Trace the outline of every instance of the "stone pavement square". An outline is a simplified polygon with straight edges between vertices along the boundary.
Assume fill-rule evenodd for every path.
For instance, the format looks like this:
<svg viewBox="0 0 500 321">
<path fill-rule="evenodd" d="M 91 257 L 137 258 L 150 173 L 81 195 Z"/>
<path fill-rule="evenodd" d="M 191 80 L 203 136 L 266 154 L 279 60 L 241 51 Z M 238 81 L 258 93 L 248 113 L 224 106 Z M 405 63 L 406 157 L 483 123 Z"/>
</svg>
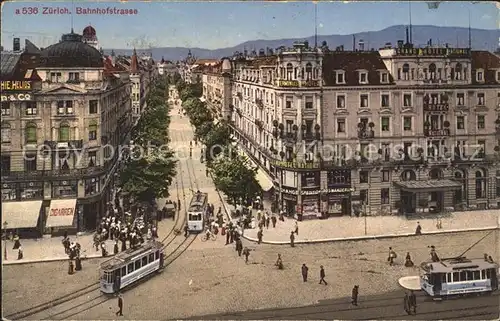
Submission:
<svg viewBox="0 0 500 321">
<path fill-rule="evenodd" d="M 406 235 L 414 233 L 418 222 L 420 222 L 423 233 L 444 232 L 448 232 L 454 230 L 467 230 L 477 228 L 490 228 L 499 227 L 500 210 L 486 210 L 480 211 L 456 212 L 447 217 L 441 218 L 442 225 L 442 229 L 436 228 L 437 218 L 431 218 L 409 219 L 399 216 L 379 216 L 357 217 L 336 217 L 323 220 L 317 219 L 298 222 L 299 230 L 298 236 L 295 237 L 295 242 L 306 242 L 330 239 L 365 237 L 388 235 Z M 264 228 L 263 233 L 263 241 L 276 242 L 290 242 L 290 234 L 295 228 L 295 219 L 285 218 L 285 222 L 278 221 L 276 228 L 269 227 L 269 229 Z M 258 228 L 245 230 L 244 236 L 251 239 L 257 239 Z"/>
</svg>

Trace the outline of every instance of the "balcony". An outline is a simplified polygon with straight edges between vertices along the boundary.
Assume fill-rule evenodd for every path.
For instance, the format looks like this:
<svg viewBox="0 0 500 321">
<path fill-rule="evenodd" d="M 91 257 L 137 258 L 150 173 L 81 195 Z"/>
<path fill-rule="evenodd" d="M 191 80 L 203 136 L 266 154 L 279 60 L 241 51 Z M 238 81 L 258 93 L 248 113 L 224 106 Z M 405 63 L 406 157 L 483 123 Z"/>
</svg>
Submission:
<svg viewBox="0 0 500 321">
<path fill-rule="evenodd" d="M 441 129 L 430 129 L 424 128 L 424 136 L 429 137 L 440 137 L 449 136 L 450 134 L 450 130 L 449 128 Z"/>
<path fill-rule="evenodd" d="M 79 140 L 71 140 L 64 142 L 52 141 L 48 141 L 48 140 L 44 141 L 44 145 L 45 147 L 50 149 L 50 151 L 54 151 L 58 149 L 78 150 L 83 148 L 83 139 Z"/>
<path fill-rule="evenodd" d="M 358 137 L 360 140 L 373 139 L 374 137 L 374 130 L 370 129 L 359 129 L 358 132 Z"/>
<path fill-rule="evenodd" d="M 454 164 L 474 163 L 489 164 L 500 162 L 500 154 L 488 155 L 483 152 L 479 152 L 471 155 L 458 154 L 450 161 Z"/>
<path fill-rule="evenodd" d="M 449 110 L 449 104 L 447 103 L 440 103 L 424 102 L 423 107 L 424 112 L 448 112 Z"/>
<path fill-rule="evenodd" d="M 241 99 L 243 98 L 243 96 L 241 92 L 238 92 L 237 95 L 238 98 Z"/>
<path fill-rule="evenodd" d="M 287 132 L 283 133 L 282 137 L 281 137 L 284 141 L 289 142 L 296 142 L 297 138 L 297 133 L 295 132 Z"/>
<path fill-rule="evenodd" d="M 103 166 L 93 167 L 77 169 L 71 169 L 63 170 L 65 169 L 49 170 L 25 171 L 14 171 L 6 172 L 2 171 L 1 175 L 1 179 L 3 182 L 12 181 L 27 181 L 51 179 L 79 179 L 87 177 L 93 177 L 103 175 L 110 169 Z"/>
</svg>

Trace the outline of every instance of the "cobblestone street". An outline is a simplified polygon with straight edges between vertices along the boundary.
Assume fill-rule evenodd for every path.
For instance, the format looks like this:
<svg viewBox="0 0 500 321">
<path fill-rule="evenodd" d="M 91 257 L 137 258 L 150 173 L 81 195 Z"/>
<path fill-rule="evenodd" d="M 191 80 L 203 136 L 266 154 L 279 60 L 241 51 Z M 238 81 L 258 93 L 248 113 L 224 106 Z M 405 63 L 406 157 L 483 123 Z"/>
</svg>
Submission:
<svg viewBox="0 0 500 321">
<path fill-rule="evenodd" d="M 193 246 L 161 274 L 124 292 L 124 319 L 167 319 L 261 308 L 298 306 L 315 303 L 320 300 L 349 296 L 353 284 L 359 284 L 361 296 L 385 292 L 398 289 L 398 277 L 418 274 L 417 270 L 403 267 L 405 253 L 409 250 L 416 265 L 428 258 L 428 245 L 436 245 L 440 257 L 458 255 L 489 232 L 462 232 L 464 233 L 401 238 L 389 240 L 375 240 L 326 244 L 302 245 L 292 248 L 286 246 L 258 245 L 243 242 L 252 249 L 249 265 L 237 256 L 233 246 L 223 246 L 222 240 L 215 241 L 221 248 L 200 248 Z M 84 270 L 72 276 L 67 274 L 67 265 L 62 263 L 43 263 L 35 265 L 5 266 L 3 272 L 3 308 L 5 314 L 45 302 L 83 287 L 97 280 L 97 260 L 84 261 Z M 72 317 L 79 320 L 104 319 L 115 319 L 116 298 Z M 493 255 L 494 259 L 498 259 L 499 232 L 495 231 L 467 253 L 469 257 L 481 257 L 485 252 Z M 389 267 L 386 261 L 388 246 L 393 246 L 398 255 L 397 266 Z M 301 281 L 300 268 L 303 262 L 309 266 L 310 281 L 306 284 Z M 320 265 L 325 265 L 327 286 L 317 284 Z M 274 264 L 278 253 L 282 255 L 285 269 L 281 271 L 275 268 Z M 30 303 L 20 307 L 19 301 Z M 200 247 L 207 244 L 196 240 Z M 493 246 L 497 247 L 493 254 Z M 46 275 L 54 276 L 47 279 Z"/>
</svg>

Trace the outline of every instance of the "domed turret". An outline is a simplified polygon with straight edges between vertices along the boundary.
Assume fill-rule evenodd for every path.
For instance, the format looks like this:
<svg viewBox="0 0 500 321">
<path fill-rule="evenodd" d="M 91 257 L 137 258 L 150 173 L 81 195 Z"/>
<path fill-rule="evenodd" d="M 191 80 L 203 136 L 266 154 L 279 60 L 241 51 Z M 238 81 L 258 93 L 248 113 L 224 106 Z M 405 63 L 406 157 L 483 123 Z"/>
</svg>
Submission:
<svg viewBox="0 0 500 321">
<path fill-rule="evenodd" d="M 222 63 L 222 72 L 226 72 L 230 73 L 232 68 L 230 60 L 227 58 L 223 58 Z"/>
<path fill-rule="evenodd" d="M 83 42 L 97 49 L 99 48 L 98 39 L 96 35 L 96 31 L 93 27 L 89 25 L 83 29 Z"/>
<path fill-rule="evenodd" d="M 95 48 L 83 42 L 82 41 L 82 36 L 73 32 L 73 29 L 71 33 L 63 35 L 60 42 L 50 46 L 43 50 L 41 54 L 41 66 L 46 67 L 94 67 L 96 68 L 103 67 L 103 61 L 101 53 Z"/>
</svg>

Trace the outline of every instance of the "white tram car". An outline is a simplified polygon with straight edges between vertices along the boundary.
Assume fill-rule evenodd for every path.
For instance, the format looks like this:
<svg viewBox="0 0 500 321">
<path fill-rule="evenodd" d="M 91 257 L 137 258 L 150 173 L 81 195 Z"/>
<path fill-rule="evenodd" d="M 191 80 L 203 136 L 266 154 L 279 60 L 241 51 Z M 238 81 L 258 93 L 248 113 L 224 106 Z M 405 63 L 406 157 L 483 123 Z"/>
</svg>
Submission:
<svg viewBox="0 0 500 321">
<path fill-rule="evenodd" d="M 190 202 L 189 207 L 187 212 L 188 216 L 187 218 L 188 230 L 190 232 L 194 232 L 198 233 L 204 230 L 206 215 L 208 208 L 208 194 L 197 191 L 193 196 Z"/>
<path fill-rule="evenodd" d="M 157 241 L 148 241 L 140 246 L 129 249 L 116 255 L 112 258 L 100 264 L 100 288 L 103 293 L 109 294 L 116 293 L 127 286 L 155 272 L 162 270 L 164 265 L 164 259 L 163 244 Z"/>
<path fill-rule="evenodd" d="M 425 262 L 421 264 L 421 274 L 420 278 L 421 288 L 427 295 L 437 298 L 474 293 L 489 293 L 498 290 L 499 282 L 499 278 L 498 274 L 499 265 L 491 260 L 485 259 L 468 259 L 465 257 L 452 258 L 442 259 L 437 262 Z"/>
</svg>

